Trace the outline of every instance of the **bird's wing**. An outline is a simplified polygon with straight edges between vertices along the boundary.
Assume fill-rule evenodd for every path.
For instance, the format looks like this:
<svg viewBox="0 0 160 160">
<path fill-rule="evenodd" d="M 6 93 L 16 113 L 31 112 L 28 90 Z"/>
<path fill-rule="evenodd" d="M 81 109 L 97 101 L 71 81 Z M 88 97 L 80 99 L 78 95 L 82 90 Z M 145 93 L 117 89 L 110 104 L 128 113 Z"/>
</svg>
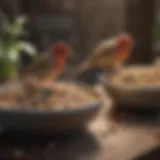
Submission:
<svg viewBox="0 0 160 160">
<path fill-rule="evenodd" d="M 103 40 L 94 50 L 92 56 L 95 57 L 102 55 L 111 54 L 112 54 L 112 52 L 116 46 L 116 38 L 114 37 L 112 38 Z M 105 52 L 107 49 L 107 53 Z"/>
<path fill-rule="evenodd" d="M 47 53 L 43 53 L 45 54 L 40 55 L 35 62 L 32 63 L 28 68 L 28 69 L 32 69 L 31 70 L 35 68 L 40 67 L 38 66 L 44 63 L 42 62 L 46 62 L 47 64 L 47 62 L 50 58 L 49 59 L 49 54 Z"/>
<path fill-rule="evenodd" d="M 106 65 L 112 61 L 114 56 L 116 52 L 116 44 L 117 46 L 116 39 L 114 38 L 110 38 L 112 39 L 108 39 L 103 41 L 97 46 L 93 52 L 93 53 L 90 58 L 90 62 L 94 67 L 94 63 L 95 65 L 99 64 L 100 66 L 102 65 Z"/>
<path fill-rule="evenodd" d="M 48 70 L 48 67 L 51 62 L 50 61 L 51 59 L 49 54 L 47 53 L 45 53 L 43 54 L 38 57 L 37 58 L 34 62 L 33 62 L 26 68 L 22 74 L 23 75 L 33 74 L 31 73 L 35 74 L 39 74 L 39 72 L 45 72 L 45 70 Z"/>
<path fill-rule="evenodd" d="M 80 65 L 78 68 L 79 72 L 82 72 L 89 68 L 96 66 L 100 64 L 100 66 L 105 64 L 105 65 L 113 59 L 113 55 L 116 49 L 116 37 L 111 37 L 113 38 L 106 39 L 104 40 L 99 44 L 98 45 L 93 51 L 91 55 L 89 55 L 89 57 L 81 64 Z"/>
</svg>

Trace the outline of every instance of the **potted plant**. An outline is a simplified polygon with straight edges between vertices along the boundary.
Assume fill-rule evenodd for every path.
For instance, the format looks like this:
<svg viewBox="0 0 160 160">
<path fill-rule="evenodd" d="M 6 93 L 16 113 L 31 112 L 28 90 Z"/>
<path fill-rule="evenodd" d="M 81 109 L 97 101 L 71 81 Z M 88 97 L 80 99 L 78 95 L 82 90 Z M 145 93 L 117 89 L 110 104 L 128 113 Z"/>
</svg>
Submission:
<svg viewBox="0 0 160 160">
<path fill-rule="evenodd" d="M 21 38 L 26 32 L 24 28 L 24 24 L 25 25 L 27 21 L 27 17 L 23 16 L 20 16 L 16 18 L 13 22 L 10 21 L 4 13 L 0 12 L 0 78 L 1 82 L 9 79 L 17 73 L 20 60 L 20 55 L 22 52 L 23 51 L 29 55 L 31 56 L 35 56 L 36 54 L 36 49 L 33 45 L 28 42 L 22 40 Z"/>
</svg>

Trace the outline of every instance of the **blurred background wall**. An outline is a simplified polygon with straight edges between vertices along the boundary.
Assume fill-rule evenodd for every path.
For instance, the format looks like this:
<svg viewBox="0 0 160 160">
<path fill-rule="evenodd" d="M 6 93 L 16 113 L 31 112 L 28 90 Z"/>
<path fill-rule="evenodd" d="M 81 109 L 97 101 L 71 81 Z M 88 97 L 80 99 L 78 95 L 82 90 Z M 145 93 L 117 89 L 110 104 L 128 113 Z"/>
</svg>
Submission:
<svg viewBox="0 0 160 160">
<path fill-rule="evenodd" d="M 80 60 L 84 59 L 88 54 L 90 54 L 94 46 L 101 40 L 107 37 L 115 35 L 123 31 L 127 31 L 132 34 L 136 41 L 134 49 L 134 53 L 131 57 L 129 61 L 131 63 L 147 63 L 152 61 L 155 55 L 152 48 L 152 28 L 154 24 L 155 13 L 158 9 L 158 7 L 155 8 L 160 2 L 151 0 L 32 0 L 0 0 L 0 9 L 9 15 L 12 19 L 21 14 L 27 14 L 29 18 L 29 22 L 27 27 L 30 32 L 30 37 L 28 37 L 29 40 L 36 44 L 40 51 L 45 51 L 52 42 L 59 39 L 62 39 L 68 42 L 73 48 Z"/>
</svg>

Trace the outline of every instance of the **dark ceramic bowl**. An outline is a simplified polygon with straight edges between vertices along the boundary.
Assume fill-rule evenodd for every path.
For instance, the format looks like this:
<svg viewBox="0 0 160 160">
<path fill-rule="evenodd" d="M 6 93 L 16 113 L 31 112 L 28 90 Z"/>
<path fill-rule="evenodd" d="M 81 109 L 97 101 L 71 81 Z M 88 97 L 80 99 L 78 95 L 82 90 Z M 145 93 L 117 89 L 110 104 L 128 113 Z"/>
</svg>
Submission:
<svg viewBox="0 0 160 160">
<path fill-rule="evenodd" d="M 102 104 L 102 101 L 98 98 L 94 100 L 93 101 L 93 102 L 82 105 L 82 106 L 77 104 L 73 109 L 65 109 L 61 111 L 57 111 L 46 109 L 37 109 L 31 108 L 33 109 L 27 108 L 19 107 L 8 109 L 0 108 L 0 126 L 2 127 L 2 131 L 3 129 L 26 130 L 40 131 L 49 132 L 58 132 L 62 131 L 69 130 L 82 126 L 96 115 L 100 108 Z M 81 85 L 83 84 L 77 84 L 83 86 L 89 90 L 98 97 L 98 95 L 94 90 L 87 86 Z"/>
<path fill-rule="evenodd" d="M 109 94 L 113 100 L 114 103 L 130 107 L 130 106 L 134 107 L 132 106 L 145 107 L 150 107 L 159 106 L 160 108 L 160 87 L 158 84 L 157 86 L 153 84 L 154 85 L 143 86 L 145 85 L 140 86 L 136 85 L 129 85 L 124 83 L 118 84 L 120 83 L 114 83 L 112 79 L 109 80 L 109 81 L 104 84 L 106 90 Z M 151 70 L 158 67 L 150 66 L 132 66 L 124 68 L 122 72 L 128 73 L 135 72 L 143 72 L 143 70 L 147 70 L 149 69 Z M 116 78 L 115 76 L 114 78 Z"/>
</svg>

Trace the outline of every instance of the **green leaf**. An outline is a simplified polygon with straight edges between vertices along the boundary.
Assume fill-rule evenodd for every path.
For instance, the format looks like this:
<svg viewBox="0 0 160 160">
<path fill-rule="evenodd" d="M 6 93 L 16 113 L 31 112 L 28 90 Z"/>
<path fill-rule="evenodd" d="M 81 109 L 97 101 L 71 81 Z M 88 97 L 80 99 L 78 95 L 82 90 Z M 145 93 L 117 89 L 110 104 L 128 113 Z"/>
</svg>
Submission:
<svg viewBox="0 0 160 160">
<path fill-rule="evenodd" d="M 6 59 L 12 62 L 14 62 L 18 63 L 20 56 L 19 54 L 21 50 L 20 45 L 18 42 L 14 42 L 16 43 L 9 44 L 11 45 L 7 47 L 9 47 L 8 50 L 7 49 L 5 56 L 6 54 L 5 59 Z"/>
<path fill-rule="evenodd" d="M 23 51 L 29 55 L 31 56 L 35 56 L 37 52 L 36 48 L 30 44 L 30 43 L 19 40 L 19 36 L 23 36 L 21 35 L 27 32 L 24 30 L 24 26 L 27 21 L 27 17 L 25 16 L 19 16 L 18 19 L 17 17 L 13 23 L 10 23 L 6 16 L 0 13 L 0 59 L 3 60 L 8 60 L 18 62 L 20 57 L 21 51 Z M 2 19 L 5 21 L 3 22 L 7 22 L 6 25 L 1 28 Z M 3 27 L 3 31 L 2 29 Z"/>
<path fill-rule="evenodd" d="M 12 24 L 11 24 L 9 32 L 12 38 L 13 36 L 14 38 L 22 35 L 26 33 L 26 31 L 24 29 L 24 25 L 25 25 L 27 21 L 27 17 L 25 16 L 18 16 L 20 17 L 16 18 L 15 22 Z"/>
<path fill-rule="evenodd" d="M 16 24 L 19 26 L 23 27 L 24 23 L 25 25 L 27 21 L 27 16 L 22 16 L 22 15 L 18 17 L 17 17 L 15 21 L 15 25 Z"/>
<path fill-rule="evenodd" d="M 21 51 L 23 51 L 27 54 L 31 56 L 36 56 L 37 55 L 37 51 L 35 47 L 29 43 L 27 42 L 21 41 L 20 44 Z"/>
<path fill-rule="evenodd" d="M 11 50 L 8 52 L 8 56 L 9 55 L 7 59 L 12 62 L 16 62 L 17 63 L 18 62 L 20 57 L 17 53 L 19 53 L 15 50 Z"/>
<path fill-rule="evenodd" d="M 0 40 L 0 58 L 2 58 L 3 54 L 3 44 L 1 38 Z"/>
<path fill-rule="evenodd" d="M 16 74 L 17 70 L 17 64 L 7 60 L 8 61 L 4 60 L 0 60 L 0 78 L 2 78 L 6 80 L 6 79 L 10 78 L 14 75 Z"/>
</svg>

